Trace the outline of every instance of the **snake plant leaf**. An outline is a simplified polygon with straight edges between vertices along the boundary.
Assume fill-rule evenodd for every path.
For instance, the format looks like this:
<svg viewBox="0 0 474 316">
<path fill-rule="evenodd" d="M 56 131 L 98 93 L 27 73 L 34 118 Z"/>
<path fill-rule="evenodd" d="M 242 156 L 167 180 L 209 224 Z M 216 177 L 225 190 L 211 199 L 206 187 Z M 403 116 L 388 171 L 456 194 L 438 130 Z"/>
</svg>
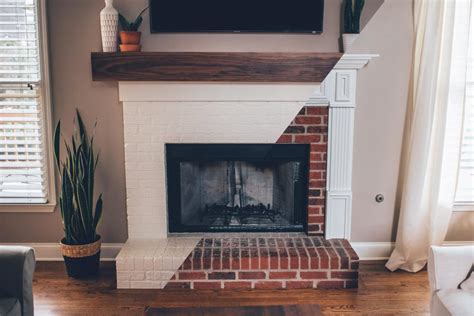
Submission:
<svg viewBox="0 0 474 316">
<path fill-rule="evenodd" d="M 76 188 L 75 192 L 76 196 L 76 200 L 78 204 L 78 208 L 80 211 L 79 213 L 83 230 L 86 232 L 86 238 L 89 238 L 92 233 L 91 231 L 90 233 L 90 224 L 91 222 L 87 200 L 87 196 L 83 185 L 79 180 L 76 180 L 76 185 L 75 183 Z"/>
<path fill-rule="evenodd" d="M 94 229 L 96 229 L 98 225 L 102 215 L 103 203 L 102 198 L 102 194 L 100 194 L 96 204 L 94 217 L 94 221 L 93 225 Z"/>
<path fill-rule="evenodd" d="M 96 158 L 94 165 L 94 172 L 96 168 L 99 160 L 100 152 L 98 152 Z"/>
<path fill-rule="evenodd" d="M 72 138 L 71 143 L 72 147 L 71 149 L 74 154 L 77 155 L 78 148 L 75 141 L 75 138 Z"/>
<path fill-rule="evenodd" d="M 63 168 L 62 185 L 62 193 L 63 193 L 62 197 L 65 204 L 65 206 L 66 206 L 70 207 L 68 209 L 64 210 L 65 213 L 65 217 L 68 218 L 70 214 L 68 213 L 73 210 L 72 209 L 73 203 L 72 204 L 73 198 L 73 187 L 71 181 L 71 180 L 67 171 L 67 168 Z"/>
<path fill-rule="evenodd" d="M 148 8 L 149 7 L 144 7 L 146 8 L 142 9 L 135 20 L 135 22 L 134 22 L 136 30 L 138 30 L 142 23 L 143 19 L 142 14 L 143 16 L 143 14 Z"/>
<path fill-rule="evenodd" d="M 93 204 L 93 195 L 89 193 L 95 192 L 94 191 L 94 180 L 95 182 L 94 175 L 94 154 L 93 147 L 91 146 L 89 154 L 87 158 L 88 159 L 87 164 L 87 169 L 88 167 L 87 174 L 88 174 L 87 179 L 88 180 L 87 187 L 89 199 L 88 203 L 91 207 Z"/>
<path fill-rule="evenodd" d="M 142 16 L 138 16 L 132 24 L 131 23 L 132 27 L 131 27 L 134 31 L 138 31 L 138 30 L 141 25 L 143 20 Z"/>
<path fill-rule="evenodd" d="M 356 33 L 360 33 L 360 21 L 362 10 L 365 4 L 365 0 L 355 0 L 354 6 L 353 23 L 353 32 Z"/>
<path fill-rule="evenodd" d="M 63 142 L 65 143 L 66 153 L 66 158 L 67 156 L 66 160 L 67 162 L 71 163 L 72 153 L 71 154 L 71 149 L 68 143 L 67 142 Z M 72 166 L 70 163 L 69 167 L 70 168 L 72 168 Z M 73 169 L 69 169 L 71 170 Z"/>
<path fill-rule="evenodd" d="M 345 0 L 344 3 L 344 21 L 343 19 L 344 25 L 344 32 L 347 33 L 353 33 L 352 25 L 353 23 L 353 14 L 352 1 L 354 0 Z"/>
<path fill-rule="evenodd" d="M 62 185 L 62 201 L 61 208 L 63 221 L 65 224 L 65 230 L 70 233 L 71 231 L 70 224 L 71 218 L 73 214 L 74 209 L 72 201 L 72 185 L 69 176 L 67 172 L 67 168 L 63 168 Z M 67 240 L 70 240 L 69 235 L 66 235 Z"/>
<path fill-rule="evenodd" d="M 69 236 L 69 227 L 65 221 L 64 220 L 64 201 L 62 197 L 60 197 L 59 200 L 61 215 L 63 225 L 63 229 L 65 234 L 65 236 Z"/>
<path fill-rule="evenodd" d="M 119 22 L 122 30 L 125 31 L 130 31 L 130 24 L 126 18 L 121 14 L 119 14 Z"/>
<path fill-rule="evenodd" d="M 79 243 L 82 239 L 83 241 L 83 234 L 80 227 L 78 216 L 76 214 L 75 212 L 71 218 L 71 223 L 70 221 L 72 234 L 69 236 L 71 240 L 71 243 L 75 243 L 73 244 Z"/>
<path fill-rule="evenodd" d="M 59 120 L 55 130 L 54 139 L 54 150 L 56 165 L 59 171 L 60 169 L 60 139 L 61 123 Z"/>
<path fill-rule="evenodd" d="M 79 134 L 81 141 L 84 139 L 83 143 L 87 143 L 87 136 L 86 129 L 85 129 L 83 121 L 78 110 L 76 109 L 77 122 L 79 127 Z"/>
</svg>

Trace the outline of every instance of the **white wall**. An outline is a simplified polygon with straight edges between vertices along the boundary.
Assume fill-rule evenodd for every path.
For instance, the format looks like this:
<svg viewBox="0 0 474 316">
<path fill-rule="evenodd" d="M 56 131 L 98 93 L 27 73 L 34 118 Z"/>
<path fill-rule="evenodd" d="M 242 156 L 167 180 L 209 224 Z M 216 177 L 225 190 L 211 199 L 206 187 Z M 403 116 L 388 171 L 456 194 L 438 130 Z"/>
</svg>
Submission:
<svg viewBox="0 0 474 316">
<path fill-rule="evenodd" d="M 373 59 L 367 68 L 359 72 L 358 80 L 357 103 L 355 126 L 353 192 L 352 240 L 377 242 L 394 240 L 397 218 L 396 205 L 396 197 L 402 140 L 407 99 L 413 37 L 412 4 L 411 0 L 386 0 L 364 30 L 350 52 L 361 53 L 367 52 L 380 54 L 379 58 Z M 386 200 L 382 203 L 375 203 L 375 196 L 378 192 L 384 194 Z"/>
</svg>

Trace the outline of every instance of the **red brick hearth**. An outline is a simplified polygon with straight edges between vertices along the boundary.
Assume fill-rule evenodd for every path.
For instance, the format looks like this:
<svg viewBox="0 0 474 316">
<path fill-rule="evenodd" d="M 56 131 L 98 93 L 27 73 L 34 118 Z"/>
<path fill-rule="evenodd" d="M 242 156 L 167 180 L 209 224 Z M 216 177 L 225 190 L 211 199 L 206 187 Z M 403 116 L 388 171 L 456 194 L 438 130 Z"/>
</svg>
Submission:
<svg viewBox="0 0 474 316">
<path fill-rule="evenodd" d="M 328 107 L 310 106 L 305 106 L 298 114 L 276 143 L 290 143 L 311 144 L 310 154 L 309 177 L 308 208 L 308 227 L 307 231 L 308 235 L 317 235 L 321 236 L 324 234 L 326 181 L 327 159 L 328 121 Z"/>
<path fill-rule="evenodd" d="M 321 237 L 271 237 L 249 238 L 240 237 L 230 238 L 203 238 L 188 257 L 165 288 L 224 289 L 282 289 L 315 288 L 323 289 L 334 288 L 356 288 L 358 284 L 358 258 L 348 241 L 340 239 L 327 240 Z"/>
</svg>

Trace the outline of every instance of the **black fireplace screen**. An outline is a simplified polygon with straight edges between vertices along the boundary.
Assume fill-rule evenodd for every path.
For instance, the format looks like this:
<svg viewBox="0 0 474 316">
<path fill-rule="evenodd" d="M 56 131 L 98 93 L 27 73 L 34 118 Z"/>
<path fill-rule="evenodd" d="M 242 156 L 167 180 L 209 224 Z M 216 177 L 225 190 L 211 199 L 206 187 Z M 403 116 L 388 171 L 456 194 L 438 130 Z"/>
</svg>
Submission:
<svg viewBox="0 0 474 316">
<path fill-rule="evenodd" d="M 166 148 L 167 152 L 168 206 L 170 232 L 237 231 L 304 231 L 306 223 L 307 187 L 309 150 L 308 145 L 290 144 L 168 144 Z"/>
</svg>

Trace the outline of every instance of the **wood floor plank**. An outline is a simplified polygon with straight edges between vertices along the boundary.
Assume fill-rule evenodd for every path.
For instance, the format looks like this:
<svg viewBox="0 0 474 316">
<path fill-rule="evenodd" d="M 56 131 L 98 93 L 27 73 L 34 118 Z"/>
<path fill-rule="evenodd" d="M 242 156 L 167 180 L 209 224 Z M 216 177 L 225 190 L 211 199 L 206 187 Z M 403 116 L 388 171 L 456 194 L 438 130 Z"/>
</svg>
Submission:
<svg viewBox="0 0 474 316">
<path fill-rule="evenodd" d="M 294 304 L 319 304 L 323 315 L 429 315 L 429 288 L 426 270 L 415 274 L 403 272 L 390 272 L 385 269 L 382 262 L 363 262 L 360 266 L 359 289 L 343 290 L 245 290 L 241 291 L 235 290 L 116 290 L 115 265 L 109 262 L 102 263 L 101 273 L 99 277 L 89 280 L 76 280 L 67 278 L 63 262 L 39 262 L 35 274 L 34 285 L 35 315 L 143 315 L 146 307 L 151 307 L 237 306 L 289 305 Z"/>
</svg>

